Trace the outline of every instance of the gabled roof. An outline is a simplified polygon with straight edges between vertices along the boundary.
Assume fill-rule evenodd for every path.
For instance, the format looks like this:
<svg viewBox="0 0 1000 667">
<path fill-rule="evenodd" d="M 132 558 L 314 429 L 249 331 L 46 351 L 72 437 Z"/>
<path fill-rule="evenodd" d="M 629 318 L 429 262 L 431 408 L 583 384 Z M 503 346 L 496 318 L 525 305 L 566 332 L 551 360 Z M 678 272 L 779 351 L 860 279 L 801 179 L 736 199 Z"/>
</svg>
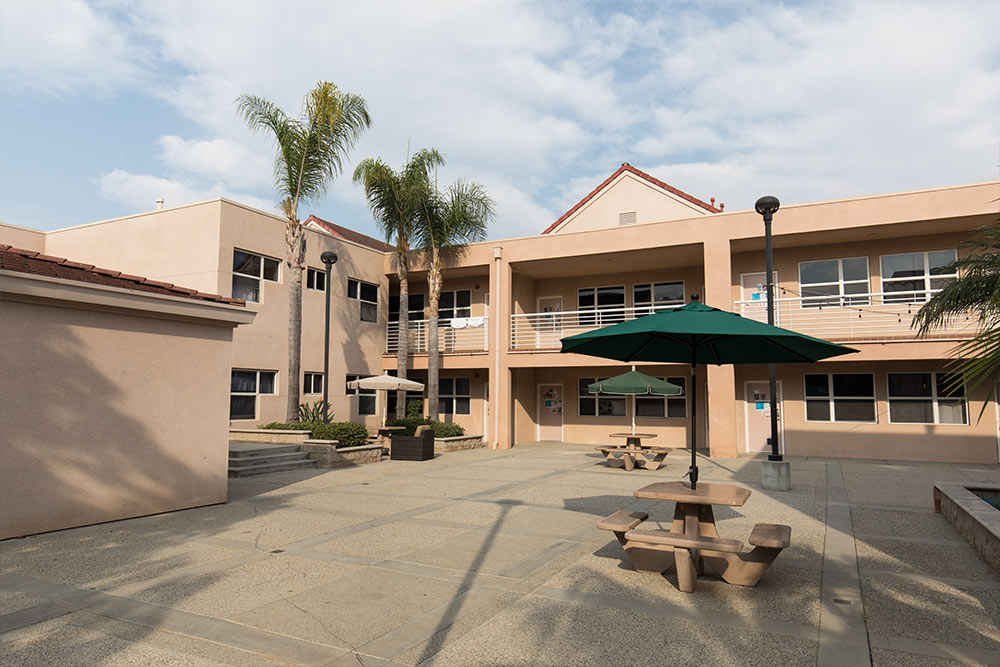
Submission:
<svg viewBox="0 0 1000 667">
<path fill-rule="evenodd" d="M 324 220 L 319 218 L 314 215 L 309 215 L 311 216 L 301 224 L 306 225 L 312 222 L 335 237 L 352 242 L 383 252 L 392 252 L 396 249 L 387 243 L 339 225 Z"/>
<path fill-rule="evenodd" d="M 678 189 L 636 168 L 626 162 L 610 176 L 541 233 L 547 235 L 576 212 L 623 173 L 628 172 L 633 174 L 654 185 L 667 191 L 712 213 L 720 213 L 723 209 L 701 200 Z"/>
<path fill-rule="evenodd" d="M 113 287 L 179 297 L 236 305 L 245 305 L 244 301 L 182 287 L 138 276 L 125 274 L 119 271 L 95 267 L 94 265 L 75 262 L 59 257 L 45 255 L 34 251 L 15 248 L 4 244 L 0 244 L 0 270 L 4 270 Z"/>
</svg>

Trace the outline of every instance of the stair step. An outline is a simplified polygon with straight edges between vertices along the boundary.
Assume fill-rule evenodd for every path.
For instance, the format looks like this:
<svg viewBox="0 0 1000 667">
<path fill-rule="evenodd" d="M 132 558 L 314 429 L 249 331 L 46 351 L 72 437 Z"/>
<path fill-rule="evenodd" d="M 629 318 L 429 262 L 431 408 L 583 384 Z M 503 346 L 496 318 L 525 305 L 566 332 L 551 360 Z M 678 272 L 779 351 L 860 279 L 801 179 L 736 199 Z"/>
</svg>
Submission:
<svg viewBox="0 0 1000 667">
<path fill-rule="evenodd" d="M 245 442 L 229 442 L 229 458 L 247 458 L 271 455 L 284 452 L 295 452 L 299 451 L 299 446 L 294 444 L 276 444 Z"/>
<path fill-rule="evenodd" d="M 230 467 L 244 467 L 250 465 L 266 463 L 271 463 L 292 462 L 302 460 L 308 460 L 308 456 L 306 453 L 297 451 L 272 454 L 264 454 L 256 456 L 230 457 L 229 462 Z"/>
<path fill-rule="evenodd" d="M 300 460 L 300 461 L 280 463 L 268 463 L 230 468 L 228 472 L 228 477 L 242 477 L 303 469 L 316 469 L 316 461 L 308 460 Z"/>
</svg>

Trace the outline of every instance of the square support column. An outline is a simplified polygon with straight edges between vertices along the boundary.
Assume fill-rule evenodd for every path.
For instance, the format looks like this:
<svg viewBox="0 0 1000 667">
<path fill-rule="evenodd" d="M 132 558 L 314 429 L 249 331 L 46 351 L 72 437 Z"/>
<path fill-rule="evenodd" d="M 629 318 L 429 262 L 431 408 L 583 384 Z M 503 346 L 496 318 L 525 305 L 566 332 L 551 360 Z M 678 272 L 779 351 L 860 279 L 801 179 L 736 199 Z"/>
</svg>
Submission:
<svg viewBox="0 0 1000 667">
<path fill-rule="evenodd" d="M 740 452 L 737 436 L 737 418 L 738 414 L 734 367 L 730 365 L 715 366 L 707 365 L 707 400 L 704 404 L 709 416 L 707 438 L 710 456 L 733 457 Z M 705 294 L 701 302 L 725 310 L 732 310 L 734 305 L 732 268 L 730 243 L 728 238 L 706 240 L 704 244 L 704 266 Z"/>
<path fill-rule="evenodd" d="M 490 380 L 489 413 L 491 422 L 489 444 L 490 448 L 508 448 L 512 447 L 511 382 L 511 374 L 507 360 L 509 345 L 512 296 L 512 272 L 509 262 L 503 256 L 503 248 L 497 245 L 494 249 L 494 257 L 490 267 L 490 295 L 489 318 L 491 328 L 489 346 Z"/>
</svg>

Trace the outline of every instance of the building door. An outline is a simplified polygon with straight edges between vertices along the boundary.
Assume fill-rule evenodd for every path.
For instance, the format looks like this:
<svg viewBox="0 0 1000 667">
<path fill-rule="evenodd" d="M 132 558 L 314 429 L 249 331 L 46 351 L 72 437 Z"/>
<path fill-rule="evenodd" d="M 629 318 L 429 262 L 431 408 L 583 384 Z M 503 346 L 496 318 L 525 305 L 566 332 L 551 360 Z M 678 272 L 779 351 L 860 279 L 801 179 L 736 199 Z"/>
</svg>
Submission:
<svg viewBox="0 0 1000 667">
<path fill-rule="evenodd" d="M 770 416 L 769 381 L 747 381 L 745 385 L 745 419 L 746 449 L 747 453 L 770 452 L 770 448 L 767 441 L 770 436 Z M 779 380 L 777 387 L 778 425 L 779 451 L 784 452 L 782 398 L 781 383 Z"/>
<path fill-rule="evenodd" d="M 537 388 L 538 398 L 537 439 L 541 441 L 562 441 L 563 437 L 563 390 L 563 386 L 559 384 L 539 384 Z"/>
<path fill-rule="evenodd" d="M 766 272 L 758 272 L 741 274 L 741 300 L 749 303 L 741 304 L 740 314 L 763 322 L 767 320 Z M 774 299 L 778 300 L 778 274 L 775 269 L 772 278 L 775 288 Z M 780 326 L 779 319 L 780 310 L 776 300 L 775 315 L 775 324 Z"/>
<path fill-rule="evenodd" d="M 541 315 L 536 328 L 537 349 L 559 348 L 562 335 L 562 324 L 559 313 L 562 309 L 562 296 L 539 297 L 537 301 L 537 309 Z"/>
</svg>

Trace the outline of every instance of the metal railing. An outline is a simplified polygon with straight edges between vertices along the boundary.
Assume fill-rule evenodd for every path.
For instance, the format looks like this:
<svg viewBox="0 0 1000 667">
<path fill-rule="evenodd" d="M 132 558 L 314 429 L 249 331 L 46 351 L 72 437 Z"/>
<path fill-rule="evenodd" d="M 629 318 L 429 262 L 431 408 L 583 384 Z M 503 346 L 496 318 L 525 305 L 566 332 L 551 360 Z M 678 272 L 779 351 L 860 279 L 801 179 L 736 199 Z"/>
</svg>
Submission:
<svg viewBox="0 0 1000 667">
<path fill-rule="evenodd" d="M 932 296 L 932 291 L 909 292 L 873 293 L 841 296 L 787 297 L 775 299 L 775 325 L 798 332 L 837 341 L 854 340 L 916 340 L 916 330 L 910 326 L 919 308 Z M 977 327 L 977 317 L 971 313 L 963 318 L 959 318 L 946 327 L 933 330 L 930 338 L 968 338 L 975 334 Z M 745 317 L 763 322 L 767 322 L 767 303 L 765 298 L 735 302 L 735 311 Z"/>
<path fill-rule="evenodd" d="M 480 352 L 488 350 L 489 332 L 488 317 L 474 318 L 438 319 L 438 350 L 443 353 L 464 352 Z M 408 349 L 411 354 L 426 354 L 428 350 L 428 342 L 429 320 L 410 320 L 408 324 Z M 398 351 L 399 333 L 399 322 L 388 322 L 386 326 L 386 354 L 394 354 Z"/>
<path fill-rule="evenodd" d="M 510 350 L 558 350 L 561 346 L 560 342 L 561 338 L 644 316 L 663 310 L 668 310 L 683 304 L 666 306 L 618 307 L 612 308 L 516 314 L 511 316 Z"/>
</svg>

